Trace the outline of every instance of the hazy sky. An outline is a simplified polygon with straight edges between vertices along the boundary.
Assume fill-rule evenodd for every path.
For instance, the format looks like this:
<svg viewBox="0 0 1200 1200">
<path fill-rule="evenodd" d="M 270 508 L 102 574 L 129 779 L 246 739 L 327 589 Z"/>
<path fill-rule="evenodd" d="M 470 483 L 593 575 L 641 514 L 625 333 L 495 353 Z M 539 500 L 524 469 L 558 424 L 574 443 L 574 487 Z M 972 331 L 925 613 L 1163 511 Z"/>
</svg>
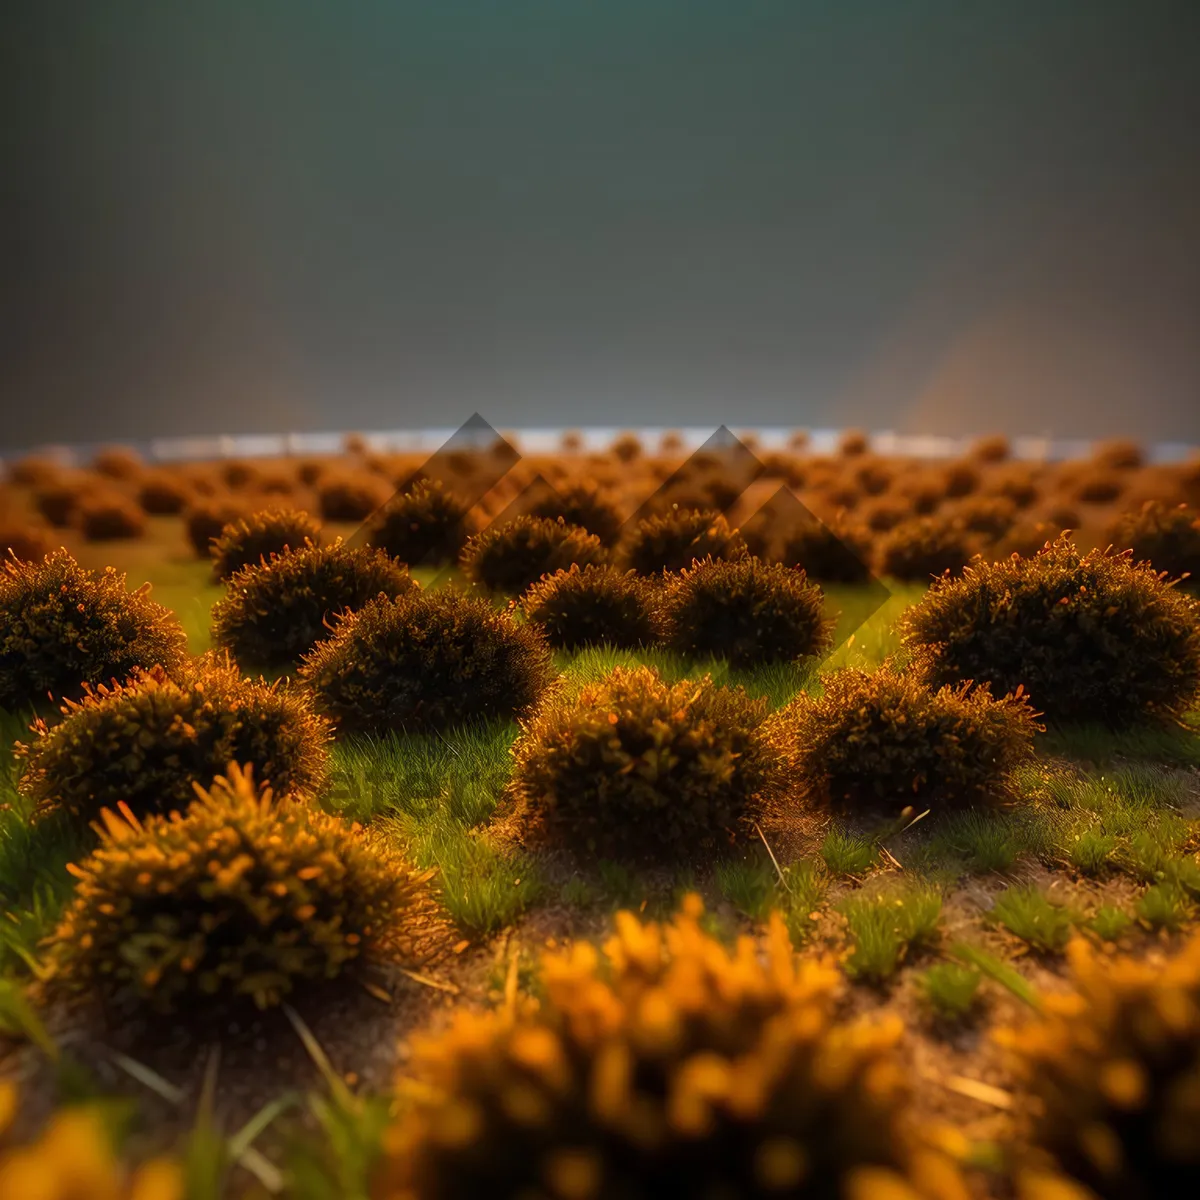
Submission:
<svg viewBox="0 0 1200 1200">
<path fill-rule="evenodd" d="M 388 2 L 26 0 L 6 7 L 0 301 L 0 446 L 161 434 L 453 425 L 477 409 L 495 424 L 849 424 L 908 430 L 1200 438 L 1200 0 L 829 0 L 539 0 Z"/>
</svg>

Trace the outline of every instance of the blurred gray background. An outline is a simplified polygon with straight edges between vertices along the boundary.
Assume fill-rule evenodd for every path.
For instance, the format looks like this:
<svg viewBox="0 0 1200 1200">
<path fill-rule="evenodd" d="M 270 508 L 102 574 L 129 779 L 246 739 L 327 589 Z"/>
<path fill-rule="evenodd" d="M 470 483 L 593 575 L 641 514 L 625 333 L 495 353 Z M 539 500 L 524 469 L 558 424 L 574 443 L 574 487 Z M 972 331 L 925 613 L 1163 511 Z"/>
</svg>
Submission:
<svg viewBox="0 0 1200 1200">
<path fill-rule="evenodd" d="M 729 0 L 451 0 L 327 3 L 22 0 L 4 10 L 0 447 L 174 434 L 453 425 L 477 409 L 496 425 L 836 425 L 955 434 L 979 431 L 1200 440 L 1200 2 L 1089 0 Z"/>
</svg>

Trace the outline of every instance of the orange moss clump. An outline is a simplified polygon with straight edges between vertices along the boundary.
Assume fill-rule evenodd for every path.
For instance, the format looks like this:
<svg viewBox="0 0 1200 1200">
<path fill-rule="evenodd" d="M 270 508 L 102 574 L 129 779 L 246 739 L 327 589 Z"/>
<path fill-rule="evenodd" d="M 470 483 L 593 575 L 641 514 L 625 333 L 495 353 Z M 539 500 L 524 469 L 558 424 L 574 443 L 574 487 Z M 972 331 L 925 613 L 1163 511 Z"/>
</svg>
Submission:
<svg viewBox="0 0 1200 1200">
<path fill-rule="evenodd" d="M 544 1196 L 562 1200 L 648 1200 L 655 1197 L 844 1197 L 848 1200 L 965 1200 L 966 1190 L 952 1165 L 926 1148 L 904 1120 L 905 1082 L 892 1052 L 902 1030 L 899 1020 L 844 1025 L 833 1019 L 842 976 L 828 959 L 796 959 L 781 917 L 773 915 L 764 947 L 744 936 L 731 952 L 702 929 L 703 904 L 693 894 L 676 917 L 662 927 L 621 912 L 603 954 L 586 942 L 542 957 L 543 1003 L 521 1002 L 494 1013 L 461 1012 L 448 1031 L 416 1045 L 416 1080 L 401 1080 L 402 1111 L 385 1135 L 385 1156 L 373 1194 L 376 1200 L 465 1200 L 476 1197 Z"/>
</svg>

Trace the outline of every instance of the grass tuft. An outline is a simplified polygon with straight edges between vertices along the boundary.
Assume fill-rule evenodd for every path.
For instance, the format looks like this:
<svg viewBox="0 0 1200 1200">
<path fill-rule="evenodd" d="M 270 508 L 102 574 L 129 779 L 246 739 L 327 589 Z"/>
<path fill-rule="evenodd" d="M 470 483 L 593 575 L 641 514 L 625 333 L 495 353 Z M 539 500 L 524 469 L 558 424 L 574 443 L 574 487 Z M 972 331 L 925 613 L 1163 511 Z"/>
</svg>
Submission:
<svg viewBox="0 0 1200 1200">
<path fill-rule="evenodd" d="M 1040 888 L 1030 885 L 1015 885 L 1008 888 L 996 898 L 990 914 L 992 920 L 1023 941 L 1033 949 L 1043 953 L 1062 951 L 1070 937 L 1074 923 L 1074 916 L 1065 906 L 1053 903 Z"/>
</svg>

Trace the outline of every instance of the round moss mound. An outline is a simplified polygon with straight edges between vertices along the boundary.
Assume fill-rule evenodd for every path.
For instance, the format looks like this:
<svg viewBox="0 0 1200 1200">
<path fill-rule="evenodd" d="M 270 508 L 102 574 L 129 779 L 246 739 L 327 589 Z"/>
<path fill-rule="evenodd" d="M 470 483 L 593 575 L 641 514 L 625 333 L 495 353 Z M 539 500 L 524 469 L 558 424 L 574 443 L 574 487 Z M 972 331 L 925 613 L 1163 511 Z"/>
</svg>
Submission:
<svg viewBox="0 0 1200 1200">
<path fill-rule="evenodd" d="M 10 558 L 0 566 L 0 707 L 12 709 L 45 704 L 49 695 L 59 702 L 80 697 L 86 685 L 125 679 L 136 667 L 162 666 L 171 674 L 187 662 L 186 637 L 173 613 L 150 599 L 148 584 L 132 592 L 126 591 L 125 576 L 110 568 L 102 572 L 86 571 L 66 550 L 60 549 L 37 561 L 18 561 Z"/>
<path fill-rule="evenodd" d="M 841 988 L 840 972 L 828 959 L 797 958 L 781 918 L 773 916 L 763 946 L 744 936 L 732 951 L 701 928 L 703 906 L 693 894 L 676 917 L 662 927 L 621 912 L 602 956 L 590 943 L 543 955 L 544 1001 L 501 1011 L 461 1012 L 447 1030 L 417 1041 L 411 1070 L 422 1086 L 404 1089 L 412 1098 L 388 1129 L 375 1195 L 380 1200 L 466 1200 L 473 1197 L 585 1197 L 648 1200 L 659 1197 L 840 1198 L 847 1200 L 959 1200 L 967 1194 L 955 1168 L 927 1145 L 905 1116 L 908 1093 L 896 1054 L 901 1022 L 840 1023 L 834 1015 Z"/>
<path fill-rule="evenodd" d="M 667 513 L 638 521 L 628 532 L 621 548 L 621 560 L 624 565 L 645 575 L 682 570 L 691 566 L 694 561 L 710 558 L 731 560 L 747 555 L 748 548 L 739 531 L 731 527 L 723 515 L 713 510 L 693 509 L 676 509 Z"/>
<path fill-rule="evenodd" d="M 974 564 L 959 578 L 937 579 L 921 602 L 901 619 L 905 640 L 913 652 L 914 668 L 932 687 L 986 682 L 997 696 L 1024 688 L 1037 708 L 1052 722 L 1104 722 L 1115 728 L 1147 720 L 1171 720 L 1184 716 L 1200 699 L 1200 602 L 1170 586 L 1147 564 L 1135 564 L 1128 553 L 1080 552 L 1065 535 L 1035 555 Z"/>
<path fill-rule="evenodd" d="M 358 829 L 302 803 L 275 803 L 270 789 L 259 790 L 245 772 L 233 767 L 208 790 L 200 789 L 186 812 L 138 819 L 106 810 L 98 849 L 74 869 L 76 892 L 49 943 L 47 986 L 53 991 L 84 994 L 106 1005 L 123 1004 L 202 1017 L 215 1007 L 272 1007 L 297 992 L 342 975 L 350 965 L 368 956 L 393 958 L 412 968 L 426 961 L 437 945 L 438 921 L 422 875 Z"/>
<path fill-rule="evenodd" d="M 126 684 L 90 689 L 81 701 L 64 706 L 62 719 L 52 724 L 36 721 L 34 741 L 17 746 L 23 768 L 18 787 L 37 812 L 64 810 L 89 820 L 123 802 L 135 816 L 187 807 L 195 782 L 207 787 L 231 761 L 252 767 L 256 776 L 285 794 L 311 799 L 321 792 L 327 778 L 328 723 L 314 712 L 308 695 L 273 684 L 243 679 L 229 666 L 210 661 L 201 663 L 177 683 L 160 669 L 135 673 Z"/>
<path fill-rule="evenodd" d="M 418 481 L 404 493 L 392 499 L 375 513 L 369 524 L 369 540 L 398 560 L 411 566 L 439 566 L 455 561 L 472 531 L 469 507 L 465 501 L 438 481 Z"/>
<path fill-rule="evenodd" d="M 562 518 L 554 519 L 519 516 L 500 524 L 490 526 L 471 539 L 463 550 L 461 562 L 464 573 L 474 583 L 492 592 L 518 596 L 544 576 L 574 566 L 583 567 L 602 565 L 607 559 L 607 554 L 599 538 L 581 527 L 567 524 Z"/>
<path fill-rule="evenodd" d="M 1186 505 L 1172 506 L 1150 500 L 1139 511 L 1126 514 L 1110 527 L 1109 538 L 1116 549 L 1131 549 L 1134 561 L 1148 561 L 1156 571 L 1165 572 L 1169 577 L 1182 580 L 1185 588 L 1191 592 L 1200 587 L 1200 512 Z"/>
<path fill-rule="evenodd" d="M 212 638 L 215 646 L 228 650 L 240 665 L 249 668 L 280 669 L 295 666 L 316 644 L 331 635 L 330 623 L 338 613 L 359 608 L 379 595 L 393 598 L 417 589 L 407 569 L 380 550 L 368 547 L 352 548 L 339 541 L 326 546 L 307 545 L 256 565 L 248 565 L 231 576 L 224 596 L 212 610 Z"/>
<path fill-rule="evenodd" d="M 765 700 L 752 699 L 741 689 L 714 686 L 710 677 L 669 684 L 650 668 L 617 669 L 598 684 L 550 695 L 525 724 L 514 748 L 513 795 L 532 835 L 579 853 L 634 861 L 698 862 L 702 856 L 752 835 L 752 823 L 787 783 L 786 761 L 773 732 Z"/>
<path fill-rule="evenodd" d="M 521 601 L 526 617 L 541 628 L 551 646 L 572 651 L 588 645 L 605 645 L 634 649 L 654 644 L 658 634 L 654 593 L 647 581 L 636 573 L 609 566 L 588 566 L 582 569 L 573 564 L 570 569 L 547 576 L 527 589 Z"/>
<path fill-rule="evenodd" d="M 1032 756 L 1037 717 L 1023 695 L 994 700 L 985 688 L 946 687 L 933 692 L 910 674 L 886 667 L 870 674 L 848 668 L 823 675 L 821 696 L 800 695 L 783 709 L 779 720 L 793 752 L 797 780 L 811 799 L 853 810 L 887 804 L 947 808 L 1003 799 L 1009 772 Z"/>
<path fill-rule="evenodd" d="M 519 715 L 531 706 L 554 676 L 549 648 L 537 627 L 516 621 L 511 613 L 497 610 L 486 600 L 451 589 L 409 592 L 393 600 L 381 597 L 340 619 L 331 638 L 319 643 L 305 660 L 299 675 L 313 691 L 318 710 L 332 717 L 341 731 L 370 734 L 434 731 L 473 721 Z"/>
<path fill-rule="evenodd" d="M 819 587 L 807 581 L 804 572 L 777 564 L 767 564 L 752 556 L 733 561 L 705 560 L 674 576 L 667 576 L 661 599 L 665 639 L 670 648 L 687 657 L 719 657 L 740 668 L 771 662 L 793 662 L 819 654 L 831 645 L 831 624 L 824 616 L 824 596 Z"/>
<path fill-rule="evenodd" d="M 2 522 L 0 526 L 0 558 L 14 557 L 25 562 L 40 560 L 56 548 L 54 537 L 49 527 L 30 522 Z"/>
<path fill-rule="evenodd" d="M 226 526 L 209 546 L 215 578 L 223 581 L 228 580 L 243 567 L 257 565 L 293 549 L 297 550 L 317 541 L 320 535 L 320 524 L 303 511 L 287 508 L 274 508 L 260 511 L 238 519 Z"/>
<path fill-rule="evenodd" d="M 342 468 L 332 470 L 322 475 L 317 486 L 319 511 L 325 521 L 351 522 L 365 521 L 386 504 L 393 491 L 384 479 L 367 471 Z"/>
<path fill-rule="evenodd" d="M 901 523 L 880 537 L 877 549 L 879 568 L 884 575 L 905 582 L 926 582 L 932 577 L 939 577 L 946 573 L 958 575 L 979 549 L 979 541 L 967 528 L 963 522 L 952 516 L 937 515 L 918 518 Z"/>
<path fill-rule="evenodd" d="M 867 582 L 871 577 L 869 564 L 872 551 L 871 530 L 861 526 L 852 526 L 841 520 L 832 527 L 814 519 L 799 525 L 784 537 L 779 556 L 783 565 L 802 569 L 808 578 L 823 583 L 859 584 Z"/>
<path fill-rule="evenodd" d="M 560 518 L 569 525 L 579 526 L 598 537 L 605 546 L 612 546 L 617 541 L 623 522 L 622 516 L 614 502 L 594 486 L 586 483 L 577 483 L 562 487 L 554 494 L 541 499 L 529 512 L 529 516 L 553 519 Z"/>
<path fill-rule="evenodd" d="M 202 559 L 210 558 L 212 544 L 227 526 L 241 519 L 247 512 L 247 503 L 243 500 L 226 495 L 205 498 L 192 505 L 184 512 L 184 529 L 186 538 L 196 556 Z"/>
<path fill-rule="evenodd" d="M 1104 1200 L 1135 1200 L 1196 1194 L 1200 1181 L 1200 1157 L 1196 1142 L 1196 1099 L 1200 1089 L 1200 939 L 1194 936 L 1177 952 L 1161 961 L 1102 955 L 1081 940 L 1068 946 L 1075 990 L 1043 997 L 1043 1016 L 1018 1029 L 1001 1031 L 1000 1038 L 1013 1051 L 1018 1075 L 1026 1088 L 1024 1099 L 1036 1103 L 1037 1118 L 1029 1123 L 1030 1149 L 1021 1162 L 1021 1173 L 1032 1180 L 1024 1196 L 1094 1196 Z"/>
<path fill-rule="evenodd" d="M 74 519 L 85 541 L 95 542 L 134 539 L 143 536 L 146 526 L 146 518 L 141 506 L 123 494 L 98 490 L 80 500 Z"/>
</svg>

